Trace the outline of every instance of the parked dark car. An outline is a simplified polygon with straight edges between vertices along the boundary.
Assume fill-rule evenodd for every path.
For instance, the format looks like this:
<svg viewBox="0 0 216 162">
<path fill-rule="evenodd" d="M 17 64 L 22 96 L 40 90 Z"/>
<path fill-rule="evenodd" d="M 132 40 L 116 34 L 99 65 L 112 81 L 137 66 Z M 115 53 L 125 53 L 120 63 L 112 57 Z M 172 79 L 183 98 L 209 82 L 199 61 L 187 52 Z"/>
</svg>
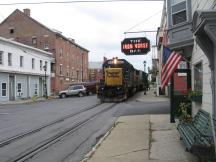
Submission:
<svg viewBox="0 0 216 162">
<path fill-rule="evenodd" d="M 86 89 L 86 93 L 87 95 L 96 94 L 96 89 L 98 88 L 96 88 L 98 84 L 98 82 L 94 81 L 96 82 L 82 82 L 82 85 L 84 85 Z"/>
</svg>

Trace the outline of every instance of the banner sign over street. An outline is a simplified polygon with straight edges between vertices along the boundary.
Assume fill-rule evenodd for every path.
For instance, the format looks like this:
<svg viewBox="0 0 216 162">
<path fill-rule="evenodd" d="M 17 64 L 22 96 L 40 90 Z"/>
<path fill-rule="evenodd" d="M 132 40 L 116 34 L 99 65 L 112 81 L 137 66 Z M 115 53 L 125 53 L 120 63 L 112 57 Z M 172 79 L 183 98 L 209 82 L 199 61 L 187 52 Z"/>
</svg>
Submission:
<svg viewBox="0 0 216 162">
<path fill-rule="evenodd" d="M 150 50 L 150 42 L 147 38 L 143 37 L 138 37 L 140 38 L 125 38 L 121 43 L 121 48 L 122 52 L 126 55 L 143 55 L 147 54 Z"/>
</svg>

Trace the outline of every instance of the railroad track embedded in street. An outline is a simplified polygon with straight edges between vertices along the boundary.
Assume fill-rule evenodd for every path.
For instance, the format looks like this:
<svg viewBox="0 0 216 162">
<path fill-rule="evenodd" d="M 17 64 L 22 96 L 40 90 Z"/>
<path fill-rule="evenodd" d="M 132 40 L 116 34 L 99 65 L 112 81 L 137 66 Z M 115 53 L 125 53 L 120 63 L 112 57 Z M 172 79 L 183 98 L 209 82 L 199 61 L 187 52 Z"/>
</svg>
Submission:
<svg viewBox="0 0 216 162">
<path fill-rule="evenodd" d="M 66 129 L 47 139 L 41 142 L 35 146 L 27 149 L 18 155 L 14 157 L 9 160 L 11 162 L 21 162 L 25 161 L 29 159 L 38 153 L 54 144 L 59 141 L 66 136 L 75 132 L 83 126 L 85 125 L 96 118 L 98 115 L 107 111 L 114 107 L 117 103 L 113 103 L 109 105 L 106 107 L 98 112 L 95 113 L 86 119 L 82 121 L 77 123 L 71 127 Z M 84 110 L 87 111 L 100 105 L 102 104 L 99 104 Z M 36 132 L 36 130 L 31 130 L 34 132 L 29 132 L 28 135 L 34 133 L 39 131 L 39 127 Z M 49 125 L 47 123 L 47 126 L 43 126 L 42 130 L 44 128 L 54 124 L 54 122 L 52 122 L 53 124 L 50 123 Z M 73 116 L 76 114 L 72 114 L 65 117 L 65 119 L 70 117 L 68 116 Z M 19 138 L 24 138 L 22 137 L 16 137 L 16 141 Z M 79 112 L 77 112 L 76 115 L 85 111 Z M 57 121 L 55 122 L 56 124 L 57 122 Z M 26 136 L 28 136 L 27 135 L 23 135 Z M 62 120 L 64 120 L 63 118 Z"/>
<path fill-rule="evenodd" d="M 0 148 L 5 146 L 19 139 L 21 139 L 25 137 L 40 131 L 45 128 L 46 128 L 55 124 L 63 121 L 69 118 L 74 117 L 74 116 L 90 110 L 97 107 L 98 106 L 102 104 L 100 103 L 95 105 L 89 107 L 89 108 L 82 110 L 79 111 L 72 114 L 67 115 L 62 117 L 58 119 L 48 123 L 40 126 L 31 130 L 26 131 L 15 135 L 8 138 L 0 141 Z"/>
</svg>

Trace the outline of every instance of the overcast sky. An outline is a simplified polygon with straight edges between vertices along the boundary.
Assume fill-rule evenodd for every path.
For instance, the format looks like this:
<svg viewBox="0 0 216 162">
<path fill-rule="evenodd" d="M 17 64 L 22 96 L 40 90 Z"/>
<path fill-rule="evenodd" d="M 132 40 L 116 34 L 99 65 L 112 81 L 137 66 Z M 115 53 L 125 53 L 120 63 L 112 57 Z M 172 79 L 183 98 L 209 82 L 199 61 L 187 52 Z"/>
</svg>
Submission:
<svg viewBox="0 0 216 162">
<path fill-rule="evenodd" d="M 155 45 L 156 33 L 123 34 L 126 32 L 142 31 L 153 30 L 157 30 L 160 24 L 163 1 L 145 1 L 139 2 L 135 1 L 133 2 L 127 2 L 79 3 L 52 4 L 22 5 L 10 5 L 6 6 L 0 5 L 0 23 L 16 9 L 23 11 L 24 8 L 29 8 L 31 11 L 31 17 L 48 27 L 54 29 L 61 31 L 64 36 L 75 39 L 75 42 L 89 50 L 89 61 L 102 61 L 103 57 L 112 58 L 114 57 L 123 58 L 127 60 L 134 65 L 135 68 L 143 70 L 143 61 L 146 60 L 147 66 L 151 66 L 152 50 L 147 55 L 125 56 L 121 51 L 121 41 L 126 37 L 140 37 L 144 36 L 150 39 L 152 45 Z M 1 0 L 0 4 L 7 3 L 28 2 L 69 1 L 67 0 Z M 137 24 L 140 24 L 130 30 L 129 29 Z"/>
</svg>

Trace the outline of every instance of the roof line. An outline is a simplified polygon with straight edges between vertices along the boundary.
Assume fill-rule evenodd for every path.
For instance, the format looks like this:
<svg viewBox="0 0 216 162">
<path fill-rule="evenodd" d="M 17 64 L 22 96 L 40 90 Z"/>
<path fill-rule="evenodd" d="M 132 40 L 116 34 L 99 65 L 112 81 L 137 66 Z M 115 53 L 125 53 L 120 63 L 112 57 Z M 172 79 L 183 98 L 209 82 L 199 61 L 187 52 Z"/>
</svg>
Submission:
<svg viewBox="0 0 216 162">
<path fill-rule="evenodd" d="M 30 19 L 41 26 L 45 28 L 56 35 L 68 41 L 76 46 L 77 46 L 82 49 L 88 52 L 90 51 L 85 48 L 79 45 L 74 42 L 73 42 L 66 37 L 61 34 L 57 32 L 55 32 L 51 29 L 44 25 L 38 21 L 34 19 L 30 16 L 28 16 L 24 13 L 18 9 L 17 9 L 11 13 L 7 18 L 3 20 L 0 24 L 1 25 L 13 14 L 16 12 L 18 12 L 22 14 L 24 16 Z"/>
</svg>

